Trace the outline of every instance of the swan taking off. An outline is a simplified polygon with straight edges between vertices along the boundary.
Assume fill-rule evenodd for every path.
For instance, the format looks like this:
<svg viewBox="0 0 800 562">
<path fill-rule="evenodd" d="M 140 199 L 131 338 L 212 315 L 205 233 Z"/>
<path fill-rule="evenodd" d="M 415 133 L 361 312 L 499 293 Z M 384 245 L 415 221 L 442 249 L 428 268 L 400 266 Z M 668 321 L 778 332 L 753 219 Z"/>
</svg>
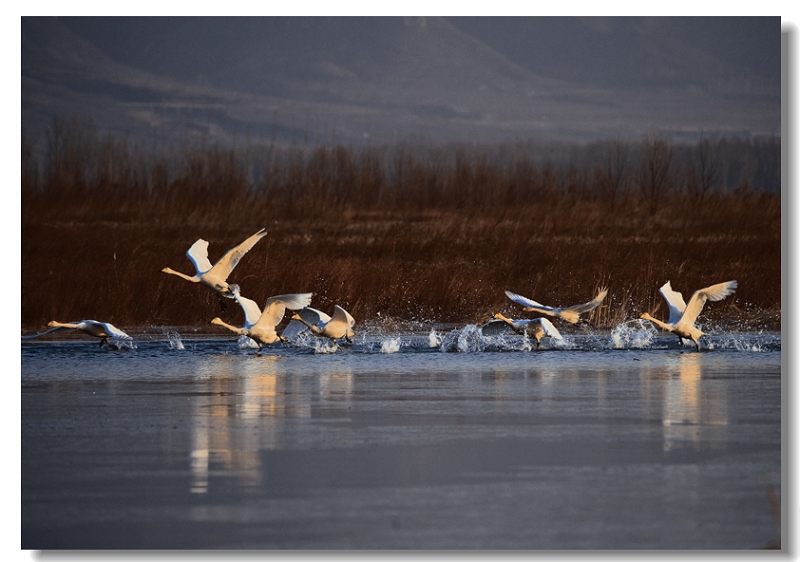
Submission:
<svg viewBox="0 0 800 562">
<path fill-rule="evenodd" d="M 227 283 L 227 278 L 245 254 L 262 238 L 266 235 L 265 229 L 262 229 L 241 243 L 228 251 L 217 263 L 212 266 L 208 258 L 208 242 L 199 238 L 189 249 L 186 254 L 196 269 L 195 275 L 191 276 L 184 274 L 167 267 L 163 268 L 162 272 L 178 276 L 195 283 L 199 283 L 228 298 L 234 298 L 232 286 Z"/>
<path fill-rule="evenodd" d="M 561 319 L 573 324 L 581 322 L 589 322 L 580 318 L 581 314 L 592 310 L 601 304 L 608 292 L 607 288 L 602 288 L 594 299 L 586 303 L 561 308 L 546 306 L 525 297 L 509 291 L 504 291 L 509 299 L 522 306 L 524 311 L 539 313 L 549 317 Z"/>
<path fill-rule="evenodd" d="M 334 340 L 344 338 L 350 342 L 354 336 L 353 328 L 355 321 L 352 316 L 344 309 L 335 304 L 333 318 L 314 308 L 307 307 L 292 316 L 292 320 L 282 333 L 285 338 L 292 339 L 307 328 L 317 335 L 327 337 Z"/>
<path fill-rule="evenodd" d="M 518 334 L 532 336 L 536 339 L 536 346 L 539 350 L 542 337 L 551 337 L 559 340 L 563 339 L 560 333 L 548 319 L 543 318 L 516 320 L 510 319 L 497 312 L 492 319 L 481 327 L 482 335 L 500 335 L 504 333 L 508 333 L 509 328 Z"/>
<path fill-rule="evenodd" d="M 640 318 L 650 321 L 667 331 L 674 333 L 678 336 L 682 345 L 684 339 L 690 339 L 695 343 L 697 351 L 700 351 L 699 338 L 705 334 L 695 326 L 695 322 L 704 305 L 707 300 L 716 301 L 722 300 L 734 292 L 738 285 L 737 280 L 717 284 L 694 291 L 687 305 L 684 301 L 681 293 L 673 290 L 669 281 L 658 290 L 667 302 L 670 315 L 667 324 L 654 318 L 647 313 L 643 313 Z"/>
<path fill-rule="evenodd" d="M 287 308 L 291 310 L 299 310 L 311 304 L 312 293 L 294 294 L 288 294 L 269 297 L 266 302 L 262 312 L 254 301 L 240 295 L 238 289 L 234 286 L 233 295 L 245 313 L 245 324 L 241 329 L 226 323 L 219 318 L 212 319 L 211 323 L 225 327 L 235 333 L 249 337 L 257 343 L 260 352 L 263 345 L 274 343 L 282 339 L 277 333 L 275 329 L 283 318 Z"/>
<path fill-rule="evenodd" d="M 100 346 L 108 343 L 108 338 L 118 342 L 122 340 L 132 341 L 131 337 L 123 331 L 111 324 L 92 320 L 83 320 L 78 322 L 60 323 L 62 322 L 52 321 L 47 324 L 50 329 L 43 332 L 27 336 L 22 336 L 23 339 L 28 339 L 35 338 L 50 333 L 61 330 L 70 329 L 80 330 L 89 335 L 100 338 Z"/>
</svg>

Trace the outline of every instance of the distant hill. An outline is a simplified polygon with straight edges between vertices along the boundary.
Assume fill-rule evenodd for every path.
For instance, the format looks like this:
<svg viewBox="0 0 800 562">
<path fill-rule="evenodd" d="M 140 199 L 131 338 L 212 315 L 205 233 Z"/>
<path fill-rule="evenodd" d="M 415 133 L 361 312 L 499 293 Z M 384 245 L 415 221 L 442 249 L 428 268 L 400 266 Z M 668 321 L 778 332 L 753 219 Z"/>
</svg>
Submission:
<svg viewBox="0 0 800 562">
<path fill-rule="evenodd" d="M 29 135 L 41 139 L 53 115 L 91 120 L 99 130 L 150 142 L 185 142 L 190 139 L 226 143 L 250 139 L 282 143 L 381 142 L 415 137 L 439 141 L 488 142 L 518 138 L 585 140 L 614 137 L 638 138 L 654 129 L 682 139 L 704 134 L 780 134 L 780 18 L 105 18 L 22 18 L 22 125 Z"/>
</svg>

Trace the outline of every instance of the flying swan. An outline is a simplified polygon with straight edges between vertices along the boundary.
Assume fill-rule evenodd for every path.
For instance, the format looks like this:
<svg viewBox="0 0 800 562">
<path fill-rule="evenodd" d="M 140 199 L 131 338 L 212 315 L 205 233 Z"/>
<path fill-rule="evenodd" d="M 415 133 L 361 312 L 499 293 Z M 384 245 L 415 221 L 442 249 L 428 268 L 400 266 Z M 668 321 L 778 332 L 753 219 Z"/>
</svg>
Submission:
<svg viewBox="0 0 800 562">
<path fill-rule="evenodd" d="M 482 326 L 481 330 L 484 335 L 500 335 L 508 331 L 509 328 L 520 335 L 526 335 L 533 336 L 536 340 L 536 348 L 539 349 L 542 337 L 551 337 L 559 340 L 563 339 L 560 333 L 548 319 L 543 318 L 516 320 L 510 319 L 499 313 L 493 315 L 493 319 Z"/>
<path fill-rule="evenodd" d="M 226 283 L 227 278 L 245 254 L 262 238 L 266 235 L 265 229 L 262 229 L 241 243 L 228 251 L 217 263 L 212 266 L 208 258 L 208 242 L 199 238 L 189 249 L 186 254 L 195 267 L 196 273 L 193 277 L 174 270 L 168 267 L 163 268 L 162 272 L 178 276 L 195 283 L 199 283 L 228 298 L 234 298 L 233 289 L 234 285 Z"/>
<path fill-rule="evenodd" d="M 573 324 L 581 322 L 590 323 L 580 318 L 581 314 L 591 311 L 602 303 L 608 292 L 607 288 L 602 288 L 598 293 L 596 297 L 587 303 L 561 308 L 546 306 L 525 297 L 509 291 L 504 291 L 509 299 L 522 306 L 524 311 L 539 313 L 549 317 L 561 319 Z"/>
<path fill-rule="evenodd" d="M 263 312 L 254 301 L 239 294 L 239 289 L 234 286 L 233 295 L 245 313 L 245 325 L 241 328 L 229 324 L 216 317 L 210 323 L 222 326 L 237 334 L 249 337 L 257 343 L 260 352 L 263 345 L 271 344 L 285 339 L 278 335 L 275 329 L 283 318 L 287 308 L 291 310 L 299 310 L 311 304 L 312 293 L 294 294 L 287 294 L 269 297 L 266 301 Z"/>
<path fill-rule="evenodd" d="M 673 290 L 669 281 L 658 290 L 667 302 L 670 314 L 667 324 L 654 318 L 647 313 L 643 313 L 640 318 L 651 321 L 663 329 L 678 336 L 682 345 L 684 339 L 690 339 L 696 344 L 696 351 L 700 351 L 699 338 L 705 334 L 695 326 L 695 322 L 707 300 L 720 301 L 734 292 L 738 285 L 736 279 L 697 290 L 693 293 L 687 306 L 684 301 L 681 293 Z"/>
<path fill-rule="evenodd" d="M 325 313 L 314 308 L 306 307 L 292 316 L 292 320 L 283 331 L 282 336 L 291 340 L 307 328 L 317 335 L 326 337 L 335 340 L 343 338 L 350 342 L 354 336 L 353 328 L 355 321 L 352 316 L 344 309 L 335 304 L 333 318 Z"/>
<path fill-rule="evenodd" d="M 109 323 L 101 322 L 93 320 L 84 320 L 77 322 L 62 323 L 53 320 L 46 325 L 51 328 L 43 332 L 27 336 L 22 336 L 23 339 L 32 339 L 50 333 L 61 330 L 70 329 L 80 330 L 89 335 L 100 338 L 100 347 L 104 344 L 108 344 L 108 337 L 118 343 L 123 340 L 128 341 L 132 341 L 131 337 L 123 331 Z"/>
</svg>

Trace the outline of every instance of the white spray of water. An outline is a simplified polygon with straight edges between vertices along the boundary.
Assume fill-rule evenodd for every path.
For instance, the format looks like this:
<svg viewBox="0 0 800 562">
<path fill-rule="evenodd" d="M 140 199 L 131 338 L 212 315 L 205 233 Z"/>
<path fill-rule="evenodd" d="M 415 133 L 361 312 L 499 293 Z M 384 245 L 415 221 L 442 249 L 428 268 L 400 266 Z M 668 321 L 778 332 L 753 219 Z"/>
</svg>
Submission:
<svg viewBox="0 0 800 562">
<path fill-rule="evenodd" d="M 529 351 L 533 350 L 534 346 L 531 339 L 530 338 L 526 332 L 523 336 L 522 343 L 522 350 L 525 351 Z"/>
<path fill-rule="evenodd" d="M 381 347 L 380 352 L 387 354 L 395 353 L 399 351 L 401 346 L 401 342 L 399 338 L 394 338 L 392 339 L 387 339 L 383 341 Z"/>
<path fill-rule="evenodd" d="M 635 319 L 617 325 L 611 332 L 612 344 L 614 349 L 639 349 L 646 348 L 650 346 L 654 337 L 657 335 L 657 331 L 650 321 L 639 319 Z"/>
<path fill-rule="evenodd" d="M 738 351 L 747 352 L 761 352 L 765 350 L 764 342 L 758 341 L 747 341 L 744 336 L 733 336 L 730 340 L 730 346 L 734 348 Z M 724 347 L 728 347 L 726 344 Z"/>
<path fill-rule="evenodd" d="M 439 349 L 444 352 L 459 352 L 466 353 L 479 351 L 483 349 L 482 341 L 482 335 L 478 326 L 471 324 L 463 328 L 454 330 L 447 334 L 443 338 Z"/>
<path fill-rule="evenodd" d="M 122 338 L 109 338 L 106 342 L 108 346 L 119 350 L 124 349 L 129 349 L 134 350 L 138 348 L 132 339 Z"/>
<path fill-rule="evenodd" d="M 313 349 L 314 353 L 325 354 L 335 353 L 340 347 L 334 342 L 330 341 L 325 341 L 317 338 L 313 345 Z"/>
<path fill-rule="evenodd" d="M 180 335 L 177 331 L 171 331 L 165 330 L 164 333 L 168 339 L 167 343 L 170 350 L 184 350 L 185 348 Z"/>
<path fill-rule="evenodd" d="M 440 347 L 442 343 L 443 338 L 437 333 L 435 329 L 432 329 L 428 336 L 428 343 L 430 348 Z"/>
<path fill-rule="evenodd" d="M 521 336 L 511 335 L 484 335 L 480 326 L 471 324 L 459 329 L 453 330 L 441 338 L 440 351 L 446 352 L 475 353 L 489 350 L 512 351 L 532 351 L 536 346 L 535 341 L 526 335 Z"/>
</svg>

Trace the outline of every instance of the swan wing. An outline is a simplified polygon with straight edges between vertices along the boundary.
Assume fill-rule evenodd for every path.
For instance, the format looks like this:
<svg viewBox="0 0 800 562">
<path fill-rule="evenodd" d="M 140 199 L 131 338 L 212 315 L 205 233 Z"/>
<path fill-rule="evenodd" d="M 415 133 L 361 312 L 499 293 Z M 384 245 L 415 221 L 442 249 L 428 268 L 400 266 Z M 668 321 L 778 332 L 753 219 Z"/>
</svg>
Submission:
<svg viewBox="0 0 800 562">
<path fill-rule="evenodd" d="M 686 305 L 681 293 L 673 290 L 669 281 L 659 289 L 659 291 L 667 302 L 669 310 L 669 318 L 668 323 L 675 324 L 682 318 Z"/>
<path fill-rule="evenodd" d="M 306 325 L 301 322 L 297 320 L 291 320 L 285 328 L 282 333 L 282 337 L 283 337 L 289 340 L 294 340 L 299 334 L 308 329 Z"/>
<path fill-rule="evenodd" d="M 698 316 L 707 300 L 716 301 L 722 300 L 734 292 L 738 285 L 737 281 L 734 280 L 717 284 L 695 291 L 692 295 L 688 303 L 681 319 L 682 322 L 689 322 L 693 324 Z"/>
<path fill-rule="evenodd" d="M 262 229 L 238 245 L 230 249 L 211 269 L 214 275 L 225 281 L 244 255 L 262 238 L 266 235 L 265 229 Z"/>
<path fill-rule="evenodd" d="M 333 317 L 329 320 L 325 326 L 325 335 L 336 339 L 350 335 L 352 326 L 355 324 L 355 321 L 349 313 L 338 305 L 335 305 Z"/>
<path fill-rule="evenodd" d="M 528 298 L 512 292 L 510 291 L 505 291 L 505 293 L 509 299 L 518 304 L 524 307 L 537 308 L 543 308 L 550 309 L 550 308 Z"/>
<path fill-rule="evenodd" d="M 272 327 L 276 326 L 280 323 L 284 316 L 286 308 L 293 310 L 299 310 L 309 305 L 311 301 L 312 293 L 306 293 L 302 294 L 289 294 L 274 296 L 267 299 L 263 313 L 257 323 L 263 326 L 267 325 Z"/>
<path fill-rule="evenodd" d="M 331 317 L 325 313 L 319 310 L 310 307 L 306 307 L 301 310 L 298 313 L 303 319 L 310 324 L 314 325 L 325 324 L 331 321 Z"/>
<path fill-rule="evenodd" d="M 546 335 L 552 337 L 556 339 L 563 339 L 560 333 L 552 323 L 548 319 L 544 318 L 536 319 L 541 325 Z"/>
<path fill-rule="evenodd" d="M 120 338 L 130 338 L 130 336 L 110 323 L 93 320 L 83 320 L 78 324 L 82 325 L 81 329 L 87 333 L 101 338 L 104 332 L 108 337 L 119 339 Z"/>
<path fill-rule="evenodd" d="M 333 317 L 331 318 L 331 322 L 344 324 L 348 328 L 352 328 L 355 323 L 354 318 L 344 309 L 338 305 L 335 305 Z"/>
<path fill-rule="evenodd" d="M 249 329 L 257 323 L 262 317 L 262 312 L 257 303 L 250 299 L 241 295 L 237 289 L 233 293 L 236 300 L 244 311 L 245 317 L 245 328 Z"/>
<path fill-rule="evenodd" d="M 508 323 L 503 320 L 493 319 L 481 326 L 481 331 L 484 336 L 494 336 L 511 334 L 516 333 Z"/>
<path fill-rule="evenodd" d="M 98 322 L 105 330 L 108 335 L 113 338 L 122 339 L 130 339 L 131 337 L 126 333 L 122 330 L 116 327 L 110 323 L 106 323 Z"/>
<path fill-rule="evenodd" d="M 608 289 L 603 287 L 598 293 L 596 297 L 590 301 L 586 303 L 571 306 L 565 309 L 566 310 L 575 312 L 579 314 L 590 311 L 600 305 L 607 295 Z"/>
<path fill-rule="evenodd" d="M 212 265 L 208 258 L 208 248 L 209 242 L 199 238 L 189 249 L 186 253 L 187 256 L 193 264 L 198 275 L 205 273 L 212 269 Z"/>
</svg>

